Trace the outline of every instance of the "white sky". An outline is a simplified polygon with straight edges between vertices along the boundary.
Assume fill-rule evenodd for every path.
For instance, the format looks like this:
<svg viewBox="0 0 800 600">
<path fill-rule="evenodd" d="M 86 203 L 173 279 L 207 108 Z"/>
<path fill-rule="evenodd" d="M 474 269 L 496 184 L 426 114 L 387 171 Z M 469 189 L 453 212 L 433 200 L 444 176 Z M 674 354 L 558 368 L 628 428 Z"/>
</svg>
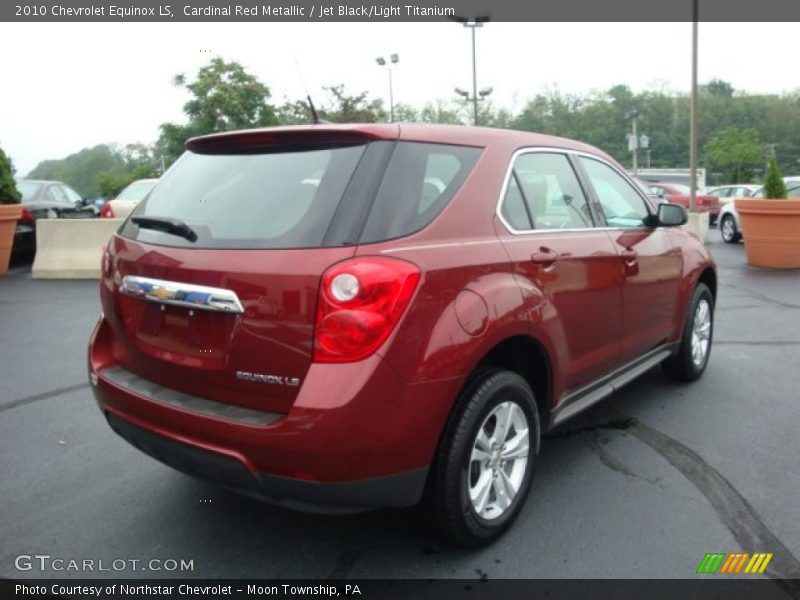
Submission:
<svg viewBox="0 0 800 600">
<path fill-rule="evenodd" d="M 153 142 L 163 121 L 183 121 L 182 106 L 188 97 L 171 83 L 174 74 L 184 72 L 189 78 L 214 55 L 239 62 L 271 88 L 275 103 L 305 96 L 294 64 L 297 59 L 312 95 L 322 102 L 321 86 L 344 83 L 350 92 L 367 91 L 388 101 L 388 75 L 375 64 L 375 56 L 397 52 L 401 61 L 394 73 L 395 102 L 420 105 L 429 100 L 454 98 L 453 87 L 471 87 L 471 56 L 469 32 L 456 23 L 438 23 L 15 23 L 0 23 L 3 88 L 0 92 L 0 143 L 22 175 L 44 159 L 61 157 L 99 143 Z M 553 85 L 566 92 L 582 93 L 624 83 L 635 89 L 689 90 L 691 23 L 490 23 L 478 31 L 478 87 L 494 87 L 493 104 L 517 110 L 533 95 Z M 800 89 L 800 75 L 787 65 L 796 63 L 795 23 L 706 23 L 700 24 L 699 81 L 720 78 L 748 92 L 781 93 Z"/>
</svg>

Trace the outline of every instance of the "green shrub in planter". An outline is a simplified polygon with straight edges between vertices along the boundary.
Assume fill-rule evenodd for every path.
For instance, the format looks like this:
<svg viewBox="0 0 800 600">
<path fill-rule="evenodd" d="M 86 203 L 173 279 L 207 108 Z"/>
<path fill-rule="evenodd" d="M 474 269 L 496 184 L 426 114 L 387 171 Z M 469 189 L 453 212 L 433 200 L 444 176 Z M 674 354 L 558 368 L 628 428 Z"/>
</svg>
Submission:
<svg viewBox="0 0 800 600">
<path fill-rule="evenodd" d="M 764 190 L 764 197 L 770 199 L 783 199 L 787 198 L 787 189 L 783 181 L 781 172 L 775 157 L 774 156 L 770 159 L 765 179 Z"/>
<path fill-rule="evenodd" d="M 13 176 L 14 170 L 10 159 L 0 147 L 0 204 L 19 204 L 21 200 L 21 195 L 16 186 L 16 183 Z"/>
</svg>

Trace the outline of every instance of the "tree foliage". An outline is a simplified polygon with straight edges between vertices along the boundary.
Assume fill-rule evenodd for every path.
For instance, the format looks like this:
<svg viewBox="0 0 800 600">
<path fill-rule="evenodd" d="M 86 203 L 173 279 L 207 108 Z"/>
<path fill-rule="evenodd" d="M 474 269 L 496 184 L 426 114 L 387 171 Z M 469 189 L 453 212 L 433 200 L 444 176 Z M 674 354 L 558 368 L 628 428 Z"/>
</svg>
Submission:
<svg viewBox="0 0 800 600">
<path fill-rule="evenodd" d="M 18 204 L 21 200 L 21 195 L 16 186 L 14 175 L 15 170 L 12 161 L 0 147 L 0 204 Z"/>
<path fill-rule="evenodd" d="M 742 129 L 731 127 L 723 130 L 711 137 L 705 145 L 705 154 L 713 165 L 730 169 L 729 180 L 735 184 L 752 179 L 752 167 L 760 163 L 764 157 L 764 147 L 760 140 L 758 131 L 752 128 Z"/>
<path fill-rule="evenodd" d="M 185 124 L 165 123 L 161 125 L 161 132 L 157 145 L 157 152 L 164 157 L 167 163 L 173 162 L 183 151 L 185 142 L 194 136 L 222 131 L 274 125 L 278 124 L 275 107 L 268 102 L 271 95 L 268 87 L 246 71 L 239 62 L 227 62 L 217 56 L 198 71 L 196 78 L 189 83 L 183 74 L 175 77 L 174 84 L 187 90 L 192 97 L 182 106 L 188 120 Z"/>
<path fill-rule="evenodd" d="M 319 111 L 322 118 L 335 123 L 375 123 L 389 120 L 381 99 L 370 99 L 367 91 L 356 94 L 348 94 L 343 83 L 324 88 L 328 96 L 327 101 L 323 108 Z"/>
<path fill-rule="evenodd" d="M 99 191 L 96 182 L 96 178 L 99 173 L 105 171 L 117 174 L 125 172 L 127 166 L 124 156 L 112 146 L 107 144 L 101 144 L 90 148 L 86 148 L 63 159 L 42 161 L 28 174 L 28 178 L 32 179 L 55 180 L 64 182 L 71 186 L 80 194 L 85 197 L 96 195 Z"/>
</svg>

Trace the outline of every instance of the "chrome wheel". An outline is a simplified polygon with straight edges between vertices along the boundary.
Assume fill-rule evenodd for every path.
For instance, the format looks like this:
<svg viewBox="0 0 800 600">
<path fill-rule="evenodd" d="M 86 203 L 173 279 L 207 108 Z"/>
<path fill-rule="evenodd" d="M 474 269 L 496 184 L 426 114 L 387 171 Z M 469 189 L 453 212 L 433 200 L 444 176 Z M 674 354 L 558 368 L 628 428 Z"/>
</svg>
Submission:
<svg viewBox="0 0 800 600">
<path fill-rule="evenodd" d="M 702 366 L 707 356 L 710 344 L 711 332 L 711 310 L 709 302 L 705 299 L 701 299 L 698 303 L 695 311 L 692 331 L 691 344 L 691 354 L 693 363 L 697 366 Z"/>
<path fill-rule="evenodd" d="M 721 225 L 721 234 L 723 241 L 728 242 L 732 242 L 737 234 L 734 218 L 727 216 L 723 218 Z"/>
<path fill-rule="evenodd" d="M 509 508 L 521 487 L 526 471 L 530 443 L 528 421 L 526 414 L 516 402 L 506 401 L 496 406 L 483 421 L 474 440 L 469 466 L 468 491 L 472 505 L 477 515 L 486 520 L 496 519 L 503 515 Z"/>
</svg>

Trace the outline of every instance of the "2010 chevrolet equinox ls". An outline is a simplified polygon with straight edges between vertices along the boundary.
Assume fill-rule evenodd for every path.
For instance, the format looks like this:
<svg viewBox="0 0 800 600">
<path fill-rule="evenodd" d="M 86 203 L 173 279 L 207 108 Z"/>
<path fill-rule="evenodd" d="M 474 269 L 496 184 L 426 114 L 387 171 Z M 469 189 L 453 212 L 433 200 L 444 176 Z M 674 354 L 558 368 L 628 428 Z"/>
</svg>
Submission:
<svg viewBox="0 0 800 600">
<path fill-rule="evenodd" d="M 683 208 L 666 203 L 654 207 L 614 160 L 595 147 L 546 135 L 476 128 L 413 125 L 315 126 L 227 132 L 189 140 L 186 151 L 111 239 L 104 254 L 101 283 L 102 315 L 90 341 L 90 376 L 98 403 L 113 429 L 139 449 L 180 470 L 266 500 L 301 509 L 340 512 L 428 503 L 434 524 L 447 537 L 467 547 L 489 543 L 509 527 L 523 505 L 532 480 L 542 433 L 595 403 L 659 362 L 667 376 L 688 382 L 704 373 L 711 346 L 716 283 L 715 265 L 701 241 L 678 227 L 687 219 Z"/>
</svg>

